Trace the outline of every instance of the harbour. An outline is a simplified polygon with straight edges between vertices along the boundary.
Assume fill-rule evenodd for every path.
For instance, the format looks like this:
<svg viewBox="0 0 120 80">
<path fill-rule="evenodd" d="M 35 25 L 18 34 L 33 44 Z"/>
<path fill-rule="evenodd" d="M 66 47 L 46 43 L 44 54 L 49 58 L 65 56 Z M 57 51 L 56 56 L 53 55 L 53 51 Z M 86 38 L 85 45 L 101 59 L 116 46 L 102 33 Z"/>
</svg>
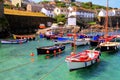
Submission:
<svg viewBox="0 0 120 80">
<path fill-rule="evenodd" d="M 119 70 L 120 69 L 119 66 L 120 66 L 119 62 L 120 56 L 119 51 L 115 53 L 109 54 L 105 53 L 101 53 L 100 60 L 100 62 L 96 64 L 86 68 L 80 69 L 73 71 L 70 72 L 65 61 L 65 57 L 71 53 L 72 49 L 70 46 L 70 44 L 66 44 L 66 48 L 63 52 L 56 56 L 54 56 L 47 58 L 46 55 L 37 55 L 37 50 L 35 49 L 39 46 L 53 45 L 54 44 L 52 41 L 44 39 L 42 39 L 33 41 L 29 41 L 28 43 L 16 45 L 17 44 L 12 44 L 3 45 L 5 44 L 0 45 L 1 50 L 0 51 L 0 64 L 1 62 L 0 69 L 0 76 L 2 80 L 10 80 L 8 79 L 17 80 L 60 80 L 58 79 L 65 80 L 87 80 L 105 80 L 109 78 L 111 80 L 116 79 L 114 80 L 118 80 L 120 75 Z M 82 51 L 90 48 L 90 46 L 85 45 L 87 46 L 83 46 L 77 47 L 76 53 L 77 52 Z M 34 54 L 34 56 L 29 55 L 32 51 Z M 112 78 L 111 76 L 112 74 Z M 44 44 L 45 43 L 47 44 Z"/>
<path fill-rule="evenodd" d="M 113 80 L 119 80 L 120 72 L 120 66 L 119 62 L 120 58 L 120 35 L 119 24 L 120 11 L 117 7 L 113 9 L 107 5 L 110 3 L 107 1 L 106 7 L 92 4 L 92 2 L 86 2 L 88 3 L 80 2 L 75 1 L 77 0 L 50 1 L 46 2 L 46 1 L 34 3 L 34 1 L 24 0 L 18 0 L 20 1 L 12 0 L 1 0 L 0 3 L 1 4 L 0 9 L 0 14 L 1 12 L 0 19 L 0 79 L 3 80 L 108 80 L 106 79 Z M 58 7 L 58 5 L 61 6 L 62 7 Z M 101 10 L 98 8 L 102 8 Z M 108 17 L 111 16 L 111 18 Z"/>
</svg>

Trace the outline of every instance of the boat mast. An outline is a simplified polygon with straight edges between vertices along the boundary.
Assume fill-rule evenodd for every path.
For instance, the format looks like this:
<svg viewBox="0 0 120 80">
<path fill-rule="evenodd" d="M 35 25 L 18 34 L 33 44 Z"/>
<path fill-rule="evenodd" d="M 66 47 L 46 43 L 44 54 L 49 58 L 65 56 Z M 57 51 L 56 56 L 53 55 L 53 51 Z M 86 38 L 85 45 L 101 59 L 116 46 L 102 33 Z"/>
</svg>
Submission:
<svg viewBox="0 0 120 80">
<path fill-rule="evenodd" d="M 107 0 L 106 13 L 106 17 L 105 21 L 106 19 L 105 30 L 105 38 L 107 38 L 108 34 L 108 0 Z"/>
<path fill-rule="evenodd" d="M 118 20 L 117 22 L 116 33 L 116 35 L 119 28 L 118 27 Z"/>
<path fill-rule="evenodd" d="M 76 44 L 75 46 L 76 40 L 76 36 L 75 27 L 75 25 L 73 30 L 74 30 L 73 36 L 74 40 L 73 42 L 74 44 L 74 48 L 73 52 L 76 53 Z"/>
</svg>

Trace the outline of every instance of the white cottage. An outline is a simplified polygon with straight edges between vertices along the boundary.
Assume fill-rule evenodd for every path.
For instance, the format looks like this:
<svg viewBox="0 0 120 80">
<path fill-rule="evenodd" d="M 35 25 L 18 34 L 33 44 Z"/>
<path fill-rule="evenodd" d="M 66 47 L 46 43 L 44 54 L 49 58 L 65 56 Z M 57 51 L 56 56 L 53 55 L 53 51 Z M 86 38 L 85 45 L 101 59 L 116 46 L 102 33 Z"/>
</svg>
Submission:
<svg viewBox="0 0 120 80">
<path fill-rule="evenodd" d="M 50 17 L 54 17 L 54 12 L 52 8 L 47 8 L 43 7 L 41 10 L 41 12 Z"/>
<path fill-rule="evenodd" d="M 108 12 L 108 16 L 117 16 L 119 14 L 120 16 L 120 11 L 113 9 L 114 10 L 109 10 Z M 106 16 L 106 10 L 102 9 L 101 10 L 98 14 L 98 16 L 102 17 L 103 15 L 103 17 Z M 119 13 L 118 14 L 118 12 L 119 12 Z"/>
</svg>

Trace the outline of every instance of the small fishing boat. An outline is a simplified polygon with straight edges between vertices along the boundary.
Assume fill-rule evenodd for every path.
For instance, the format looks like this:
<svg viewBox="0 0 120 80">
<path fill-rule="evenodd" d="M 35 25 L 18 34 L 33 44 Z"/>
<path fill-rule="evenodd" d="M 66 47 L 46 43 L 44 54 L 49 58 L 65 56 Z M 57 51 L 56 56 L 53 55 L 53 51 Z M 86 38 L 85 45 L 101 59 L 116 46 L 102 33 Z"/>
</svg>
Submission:
<svg viewBox="0 0 120 80">
<path fill-rule="evenodd" d="M 90 66 L 99 61 L 100 52 L 96 50 L 86 50 L 82 52 L 76 53 L 76 45 L 75 44 L 77 40 L 75 39 L 77 39 L 75 31 L 73 35 L 74 40 L 72 41 L 74 41 L 73 43 L 74 45 L 73 46 L 74 48 L 72 53 L 71 51 L 71 54 L 65 58 L 65 62 L 67 62 L 68 67 L 70 71 L 73 70 L 79 69 L 80 68 L 84 68 Z"/>
<path fill-rule="evenodd" d="M 90 40 L 89 44 L 90 42 L 90 46 L 96 46 L 100 44 L 99 38 L 101 37 L 98 35 L 96 36 L 92 36 L 94 37 Z"/>
<path fill-rule="evenodd" d="M 100 51 L 103 52 L 103 51 L 106 52 L 116 52 L 118 49 L 119 43 L 117 42 L 110 42 L 110 40 L 108 38 L 108 0 L 107 1 L 106 13 L 106 17 L 105 21 L 106 19 L 105 32 L 105 36 L 104 34 L 105 38 L 105 42 L 101 43 L 100 42 L 99 48 L 100 46 Z M 112 37 L 115 38 L 115 36 Z"/>
<path fill-rule="evenodd" d="M 106 41 L 110 41 L 109 42 L 114 40 L 115 38 L 115 36 L 108 36 L 105 38 L 102 36 L 98 37 L 100 36 L 94 36 L 92 40 L 90 40 L 90 46 L 94 46 L 94 47 L 99 45 L 101 43 L 105 42 L 106 38 L 108 40 Z"/>
<path fill-rule="evenodd" d="M 52 32 L 51 28 L 49 31 L 48 29 L 44 36 L 47 40 L 53 39 L 57 39 L 58 37 L 58 35 L 56 35 Z"/>
<path fill-rule="evenodd" d="M 74 47 L 74 45 L 77 46 L 85 45 L 89 44 L 89 42 L 90 38 L 85 35 L 74 34 L 69 34 L 71 33 L 67 34 L 67 36 L 69 36 L 70 38 L 70 36 L 74 38 L 75 37 L 76 37 L 76 41 L 74 43 L 74 40 L 72 41 L 71 46 Z M 77 36 L 79 35 L 79 37 Z"/>
<path fill-rule="evenodd" d="M 14 40 L 1 40 L 1 43 L 4 44 L 21 44 L 27 42 L 27 39 L 16 39 Z"/>
<path fill-rule="evenodd" d="M 55 41 L 54 39 L 54 43 L 57 44 L 67 44 L 72 43 L 72 40 L 74 39 L 67 37 L 58 37 Z"/>
<path fill-rule="evenodd" d="M 73 48 L 75 46 L 73 45 L 80 46 L 89 44 L 89 41 L 84 39 L 85 38 L 81 39 L 77 39 L 74 43 L 73 41 L 71 45 L 72 45 Z"/>
<path fill-rule="evenodd" d="M 36 37 L 35 34 L 29 35 L 19 35 L 13 34 L 13 38 L 16 39 L 26 39 L 30 41 L 33 40 L 35 40 Z"/>
<path fill-rule="evenodd" d="M 51 46 L 39 47 L 37 49 L 37 53 L 38 55 L 43 54 L 55 54 L 59 52 L 61 52 L 65 49 L 65 45 L 59 44 Z"/>
<path fill-rule="evenodd" d="M 87 67 L 92 65 L 96 63 L 96 62 L 100 62 L 99 61 L 100 52 L 95 50 L 85 50 L 85 51 L 77 53 L 78 54 L 74 54 L 74 52 L 71 53 L 71 55 L 67 56 L 65 60 L 65 62 L 67 62 L 68 67 L 70 71 L 73 70 L 74 70 Z"/>
<path fill-rule="evenodd" d="M 120 43 L 116 42 L 103 42 L 105 43 L 101 43 L 100 46 L 100 51 L 105 52 L 112 52 L 117 51 L 120 44 Z"/>
</svg>

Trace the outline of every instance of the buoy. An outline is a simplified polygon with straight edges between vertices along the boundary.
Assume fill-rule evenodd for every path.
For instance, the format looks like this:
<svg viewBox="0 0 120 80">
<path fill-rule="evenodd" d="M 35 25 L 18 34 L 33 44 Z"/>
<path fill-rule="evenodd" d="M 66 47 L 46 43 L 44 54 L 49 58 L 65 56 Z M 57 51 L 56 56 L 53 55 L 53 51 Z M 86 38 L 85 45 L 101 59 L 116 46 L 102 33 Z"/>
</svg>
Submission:
<svg viewBox="0 0 120 80">
<path fill-rule="evenodd" d="M 54 53 L 56 53 L 56 50 L 54 50 Z"/>
<path fill-rule="evenodd" d="M 61 49 L 57 50 L 61 53 Z"/>
<path fill-rule="evenodd" d="M 54 56 L 56 56 L 56 50 L 52 51 L 54 52 Z"/>
<path fill-rule="evenodd" d="M 107 47 L 107 50 L 109 50 L 109 47 Z"/>
<path fill-rule="evenodd" d="M 116 51 L 116 46 L 115 49 Z"/>
<path fill-rule="evenodd" d="M 49 54 L 49 50 L 47 50 L 46 53 Z"/>
<path fill-rule="evenodd" d="M 33 51 L 30 55 L 30 56 L 34 56 L 34 55 Z"/>
<path fill-rule="evenodd" d="M 73 52 L 70 53 L 72 57 L 73 56 L 76 54 Z"/>
</svg>

